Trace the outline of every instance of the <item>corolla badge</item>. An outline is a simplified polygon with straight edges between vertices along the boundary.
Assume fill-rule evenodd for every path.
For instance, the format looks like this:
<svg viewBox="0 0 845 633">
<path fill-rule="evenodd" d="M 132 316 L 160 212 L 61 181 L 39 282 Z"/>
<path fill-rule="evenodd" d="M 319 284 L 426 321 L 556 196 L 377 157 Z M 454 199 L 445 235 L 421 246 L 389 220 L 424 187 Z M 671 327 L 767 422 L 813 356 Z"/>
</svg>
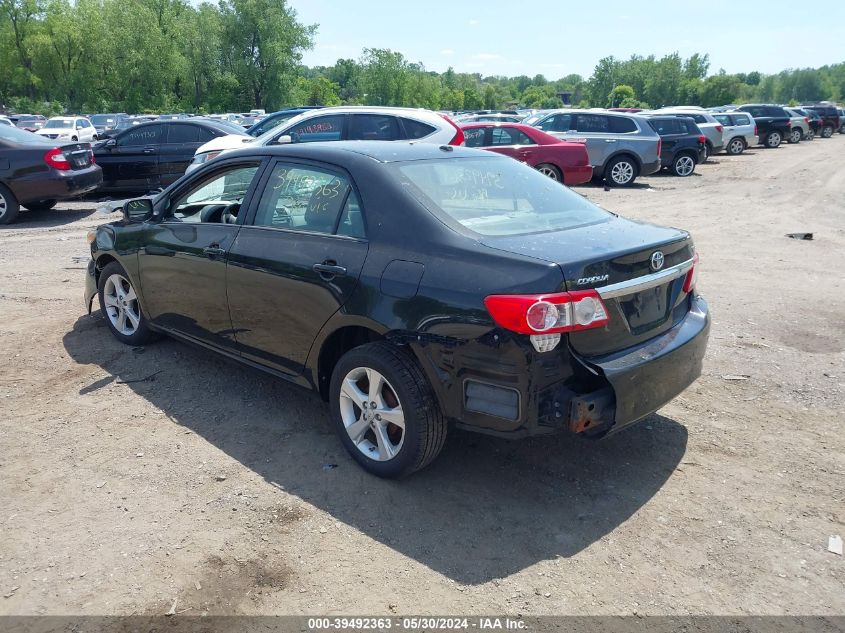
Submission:
<svg viewBox="0 0 845 633">
<path fill-rule="evenodd" d="M 664 254 L 660 251 L 655 251 L 652 255 L 650 261 L 650 266 L 653 271 L 659 271 L 663 267 L 665 259 Z"/>
</svg>

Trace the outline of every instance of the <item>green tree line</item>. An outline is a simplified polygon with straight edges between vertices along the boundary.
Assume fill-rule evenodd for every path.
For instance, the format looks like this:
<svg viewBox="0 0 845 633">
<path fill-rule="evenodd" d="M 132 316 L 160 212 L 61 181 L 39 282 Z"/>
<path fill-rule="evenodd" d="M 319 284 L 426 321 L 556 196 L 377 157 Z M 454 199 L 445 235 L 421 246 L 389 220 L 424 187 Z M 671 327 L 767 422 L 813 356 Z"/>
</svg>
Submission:
<svg viewBox="0 0 845 633">
<path fill-rule="evenodd" d="M 550 81 L 542 75 L 509 77 L 456 72 L 451 68 L 442 73 L 427 70 L 421 62 L 408 61 L 401 52 L 366 47 L 357 59 L 340 59 L 330 67 L 305 67 L 301 62 L 303 53 L 315 46 L 317 25 L 303 25 L 285 0 L 222 0 L 197 4 L 184 0 L 0 0 L 0 106 L 23 112 L 185 111 L 200 112 L 244 111 L 255 107 L 273 110 L 292 105 L 399 105 L 444 110 L 465 110 L 513 107 L 546 108 L 562 106 L 561 95 L 579 107 L 658 107 L 666 105 L 717 105 L 754 101 L 787 103 L 845 99 L 845 62 L 814 69 L 791 69 L 767 76 L 758 72 L 727 74 L 723 69 L 711 74 L 708 54 L 695 54 L 684 60 L 676 53 L 660 57 L 635 55 L 626 60 L 609 57 L 599 60 L 590 78 L 574 74 Z"/>
</svg>

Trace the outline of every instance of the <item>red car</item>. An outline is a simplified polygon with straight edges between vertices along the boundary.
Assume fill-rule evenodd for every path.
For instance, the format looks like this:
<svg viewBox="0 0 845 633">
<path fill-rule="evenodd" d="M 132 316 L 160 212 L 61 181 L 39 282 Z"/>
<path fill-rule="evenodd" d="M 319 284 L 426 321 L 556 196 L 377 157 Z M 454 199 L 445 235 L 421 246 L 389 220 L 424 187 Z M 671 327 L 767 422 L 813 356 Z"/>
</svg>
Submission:
<svg viewBox="0 0 845 633">
<path fill-rule="evenodd" d="M 506 155 L 526 163 L 552 179 L 570 186 L 584 183 L 592 179 L 592 168 L 589 162 L 585 143 L 561 140 L 534 127 L 516 123 L 476 122 L 461 125 L 464 134 L 466 146 L 484 149 Z"/>
</svg>

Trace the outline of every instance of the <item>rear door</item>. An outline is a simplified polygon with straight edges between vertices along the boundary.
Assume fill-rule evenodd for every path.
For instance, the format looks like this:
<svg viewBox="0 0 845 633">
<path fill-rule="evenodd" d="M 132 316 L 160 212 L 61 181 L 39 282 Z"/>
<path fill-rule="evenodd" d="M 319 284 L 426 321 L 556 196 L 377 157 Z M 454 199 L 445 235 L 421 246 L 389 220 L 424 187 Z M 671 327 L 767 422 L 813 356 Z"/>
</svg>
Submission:
<svg viewBox="0 0 845 633">
<path fill-rule="evenodd" d="M 490 146 L 485 149 L 509 156 L 533 166 L 537 163 L 536 151 L 537 145 L 525 134 L 514 127 L 501 127 L 493 127 L 490 131 Z"/>
<path fill-rule="evenodd" d="M 160 148 L 159 169 L 161 185 L 166 187 L 180 178 L 184 174 L 196 151 L 200 146 L 218 136 L 213 130 L 193 123 L 173 122 L 167 124 L 166 140 Z"/>
<path fill-rule="evenodd" d="M 600 114 L 579 112 L 575 115 L 573 129 L 569 134 L 576 135 L 585 139 L 590 162 L 593 167 L 603 167 L 609 155 L 615 151 L 618 145 L 618 137 L 610 132 L 609 116 Z"/>
<path fill-rule="evenodd" d="M 349 175 L 339 168 L 330 165 L 279 160 L 270 168 L 260 187 L 263 192 L 253 213 L 238 235 L 229 253 L 227 280 L 229 306 L 240 353 L 246 358 L 292 376 L 301 374 L 313 341 L 325 322 L 342 307 L 356 287 L 368 249 L 360 200 Z"/>
<path fill-rule="evenodd" d="M 659 119 L 650 119 L 649 124 L 661 137 L 662 141 L 660 157 L 662 161 L 669 161 L 677 149 L 678 140 L 682 134 L 682 128 L 680 119 L 667 117 Z"/>
</svg>

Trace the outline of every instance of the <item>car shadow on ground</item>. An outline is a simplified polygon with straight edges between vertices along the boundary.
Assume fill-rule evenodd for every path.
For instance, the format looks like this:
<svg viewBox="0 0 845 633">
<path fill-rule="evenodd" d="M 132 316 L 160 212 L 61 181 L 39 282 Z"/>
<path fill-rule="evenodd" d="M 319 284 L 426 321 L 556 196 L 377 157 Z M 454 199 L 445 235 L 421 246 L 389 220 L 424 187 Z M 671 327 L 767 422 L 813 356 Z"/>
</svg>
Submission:
<svg viewBox="0 0 845 633">
<path fill-rule="evenodd" d="M 59 203 L 55 208 L 47 210 L 33 211 L 22 209 L 14 224 L 1 226 L 3 230 L 7 230 L 60 227 L 91 216 L 96 212 L 96 207 L 92 204 L 90 208 L 78 209 L 69 209 Z"/>
<path fill-rule="evenodd" d="M 673 420 L 657 414 L 625 432 L 598 442 L 560 435 L 513 442 L 469 433 L 453 433 L 440 457 L 429 468 L 401 481 L 384 481 L 365 473 L 346 454 L 334 433 L 325 405 L 316 395 L 210 352 L 166 339 L 139 349 L 124 346 L 114 340 L 99 314 L 80 317 L 63 339 L 66 350 L 77 363 L 101 367 L 107 373 L 79 391 L 90 395 L 114 382 L 122 382 L 166 414 L 278 488 L 296 496 L 373 539 L 462 584 L 476 584 L 511 575 L 543 560 L 575 555 L 605 537 L 645 505 L 673 473 L 686 451 L 687 430 Z"/>
</svg>

